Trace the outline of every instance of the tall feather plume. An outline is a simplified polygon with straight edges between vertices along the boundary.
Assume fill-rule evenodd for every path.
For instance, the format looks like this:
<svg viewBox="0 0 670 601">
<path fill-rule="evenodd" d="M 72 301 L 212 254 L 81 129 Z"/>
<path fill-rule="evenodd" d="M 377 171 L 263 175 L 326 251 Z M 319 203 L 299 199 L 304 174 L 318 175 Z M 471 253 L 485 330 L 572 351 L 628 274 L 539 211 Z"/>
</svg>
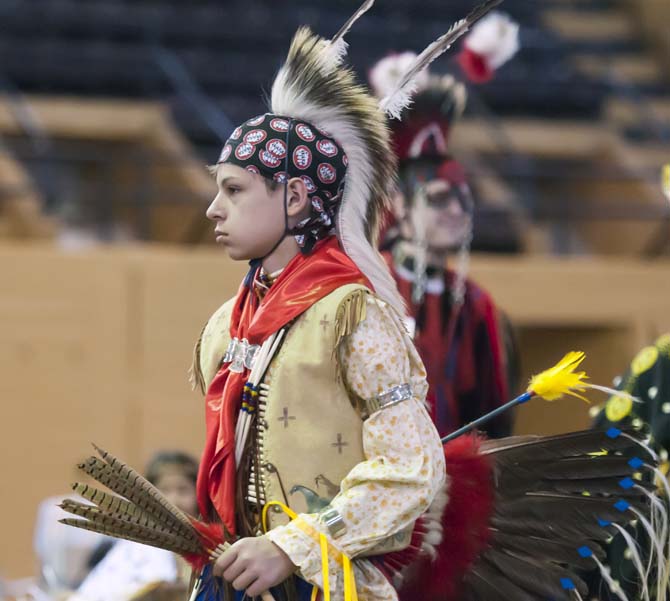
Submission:
<svg viewBox="0 0 670 601">
<path fill-rule="evenodd" d="M 462 36 L 467 33 L 472 25 L 500 4 L 504 0 L 488 0 L 474 9 L 468 16 L 457 22 L 445 33 L 427 47 L 420 53 L 400 79 L 393 91 L 382 100 L 380 106 L 387 114 L 393 118 L 399 119 L 403 109 L 409 106 L 417 84 L 417 76 L 422 72 L 436 59 L 443 54 Z"/>
<path fill-rule="evenodd" d="M 344 192 L 337 220 L 337 232 L 344 251 L 370 280 L 377 294 L 400 313 L 404 313 L 404 305 L 386 265 L 376 248 L 380 213 L 389 205 L 390 191 L 394 185 L 396 164 L 385 116 L 380 110 L 375 99 L 368 93 L 366 88 L 356 83 L 353 72 L 348 68 L 334 65 L 329 50 L 330 42 L 314 34 L 307 28 L 300 28 L 294 37 L 285 63 L 276 77 L 271 94 L 271 109 L 273 113 L 306 120 L 335 138 L 345 151 L 349 160 Z"/>
<path fill-rule="evenodd" d="M 373 5 L 375 0 L 365 0 L 363 3 L 330 41 L 329 45 L 325 51 L 327 56 L 326 60 L 331 62 L 334 68 L 341 64 L 347 52 L 348 46 L 344 38 L 353 26 Z"/>
</svg>

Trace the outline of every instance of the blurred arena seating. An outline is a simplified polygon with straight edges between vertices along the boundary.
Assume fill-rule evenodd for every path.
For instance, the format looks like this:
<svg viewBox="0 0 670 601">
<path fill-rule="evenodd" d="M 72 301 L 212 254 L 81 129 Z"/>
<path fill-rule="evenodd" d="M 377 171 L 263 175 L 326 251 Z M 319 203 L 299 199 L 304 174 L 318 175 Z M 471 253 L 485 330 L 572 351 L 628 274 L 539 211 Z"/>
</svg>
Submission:
<svg viewBox="0 0 670 601">
<path fill-rule="evenodd" d="M 359 3 L 355 0 L 332 3 L 298 0 L 289 4 L 260 0 L 238 1 L 200 0 L 186 4 L 172 0 L 8 0 L 0 6 L 1 91 L 19 127 L 0 129 L 15 160 L 25 165 L 48 212 L 67 220 L 77 204 L 80 220 L 97 223 L 97 236 L 103 239 L 138 239 L 191 243 L 204 240 L 204 221 L 194 209 L 193 198 L 204 202 L 212 190 L 204 183 L 178 188 L 155 172 L 182 171 L 184 163 L 215 161 L 222 141 L 240 119 L 265 110 L 259 88 L 267 89 L 296 27 L 304 22 L 323 35 L 331 35 Z M 654 222 L 668 214 L 658 184 L 658 167 L 668 157 L 662 148 L 670 142 L 670 82 L 662 51 L 655 53 L 655 41 L 667 38 L 657 29 L 664 2 L 611 0 L 508 0 L 502 7 L 521 23 L 522 52 L 502 69 L 492 83 L 471 88 L 466 120 L 456 128 L 452 148 L 469 166 L 479 198 L 475 250 L 517 252 L 654 254 L 664 249 L 664 237 Z M 122 201 L 106 190 L 91 189 L 92 172 L 102 181 L 115 180 L 115 165 L 128 159 L 127 148 L 118 148 L 118 138 L 90 140 L 77 135 L 77 111 L 71 111 L 72 131 L 55 134 L 42 122 L 50 120 L 31 108 L 30 98 L 74 97 L 80 100 L 117 99 L 141 104 L 158 102 L 167 109 L 166 123 L 174 123 L 180 152 L 155 146 L 134 153 L 135 176 L 124 179 Z M 471 0 L 408 2 L 404 0 L 380 1 L 349 35 L 351 61 L 360 76 L 390 50 L 420 49 L 473 7 Z M 602 242 L 601 227 L 629 232 L 625 245 Z M 459 73 L 452 57 L 438 62 L 437 70 Z M 110 125 L 120 125 L 112 114 L 99 116 Z M 172 217 L 182 226 L 169 226 Z"/>
</svg>

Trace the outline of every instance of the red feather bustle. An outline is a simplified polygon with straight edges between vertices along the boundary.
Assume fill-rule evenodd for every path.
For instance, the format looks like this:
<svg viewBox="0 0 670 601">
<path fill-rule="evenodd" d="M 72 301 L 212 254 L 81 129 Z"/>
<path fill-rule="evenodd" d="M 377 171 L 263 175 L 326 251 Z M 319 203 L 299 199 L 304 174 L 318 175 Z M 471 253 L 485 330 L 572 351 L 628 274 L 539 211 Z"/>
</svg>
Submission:
<svg viewBox="0 0 670 601">
<path fill-rule="evenodd" d="M 436 550 L 437 554 L 434 560 L 424 555 L 413 568 L 400 592 L 400 601 L 458 601 L 463 577 L 483 551 L 487 548 L 490 540 L 489 526 L 494 504 L 492 466 L 488 458 L 479 453 L 479 438 L 475 435 L 465 435 L 445 444 L 444 449 L 448 479 L 448 501 L 442 517 L 442 540 Z"/>
</svg>

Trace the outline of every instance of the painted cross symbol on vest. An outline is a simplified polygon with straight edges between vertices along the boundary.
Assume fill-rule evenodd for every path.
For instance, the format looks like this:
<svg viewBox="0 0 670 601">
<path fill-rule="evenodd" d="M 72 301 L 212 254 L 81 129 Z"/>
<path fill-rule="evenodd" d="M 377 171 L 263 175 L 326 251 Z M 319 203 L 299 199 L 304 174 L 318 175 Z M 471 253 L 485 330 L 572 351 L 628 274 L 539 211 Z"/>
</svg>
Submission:
<svg viewBox="0 0 670 601">
<path fill-rule="evenodd" d="M 322 327 L 323 327 L 324 331 L 325 332 L 330 322 L 327 320 L 325 314 L 324 316 L 320 322 L 319 322 Z"/>
<path fill-rule="evenodd" d="M 278 421 L 283 421 L 284 423 L 284 428 L 287 428 L 289 424 L 288 425 L 289 420 L 294 420 L 297 418 L 294 416 L 290 416 L 289 413 L 287 406 L 283 408 L 283 416 L 278 418 Z"/>
<path fill-rule="evenodd" d="M 344 446 L 348 446 L 348 443 L 343 441 L 342 438 L 342 434 L 338 432 L 337 437 L 337 442 L 331 444 L 331 446 L 336 447 L 337 447 L 338 451 L 338 454 L 342 454 L 342 449 Z"/>
</svg>

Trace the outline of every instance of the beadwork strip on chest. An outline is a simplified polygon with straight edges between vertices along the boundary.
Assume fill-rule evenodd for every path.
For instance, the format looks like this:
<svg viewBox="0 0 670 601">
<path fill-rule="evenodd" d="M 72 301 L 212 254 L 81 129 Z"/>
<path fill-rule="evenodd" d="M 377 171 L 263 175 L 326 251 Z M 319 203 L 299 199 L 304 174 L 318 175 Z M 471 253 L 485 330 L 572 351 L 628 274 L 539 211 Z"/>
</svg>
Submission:
<svg viewBox="0 0 670 601">
<path fill-rule="evenodd" d="M 235 457 L 236 465 L 239 466 L 244 448 L 251 429 L 252 418 L 258 409 L 260 386 L 269 365 L 277 351 L 287 328 L 283 328 L 269 337 L 260 345 L 252 345 L 246 339 L 240 340 L 234 337 L 230 342 L 222 362 L 222 364 L 230 363 L 229 371 L 236 373 L 243 373 L 245 369 L 250 371 L 248 379 L 244 387 L 241 407 L 236 426 L 235 441 Z"/>
</svg>

